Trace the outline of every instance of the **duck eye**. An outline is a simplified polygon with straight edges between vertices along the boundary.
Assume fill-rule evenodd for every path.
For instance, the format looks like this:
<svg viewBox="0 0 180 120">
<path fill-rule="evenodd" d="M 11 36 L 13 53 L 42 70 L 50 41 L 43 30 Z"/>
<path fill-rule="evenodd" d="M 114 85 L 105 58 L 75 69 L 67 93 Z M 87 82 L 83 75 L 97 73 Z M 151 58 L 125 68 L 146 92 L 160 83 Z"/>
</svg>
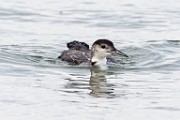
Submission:
<svg viewBox="0 0 180 120">
<path fill-rule="evenodd" d="M 101 48 L 104 49 L 107 47 L 105 45 L 101 45 Z"/>
</svg>

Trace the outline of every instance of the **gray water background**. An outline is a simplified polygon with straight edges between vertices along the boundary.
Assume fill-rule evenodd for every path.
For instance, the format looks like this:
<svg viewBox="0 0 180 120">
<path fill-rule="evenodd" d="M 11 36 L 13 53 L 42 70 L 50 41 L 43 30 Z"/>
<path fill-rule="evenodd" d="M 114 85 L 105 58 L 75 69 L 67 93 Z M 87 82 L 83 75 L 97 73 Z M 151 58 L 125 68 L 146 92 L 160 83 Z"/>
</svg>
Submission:
<svg viewBox="0 0 180 120">
<path fill-rule="evenodd" d="M 0 120 L 7 120 L 82 120 L 179 120 L 180 112 L 180 46 L 180 0 L 153 0 L 149 1 L 145 0 L 72 0 L 32 0 L 28 1 L 22 0 L 0 0 L 0 97 Z M 101 73 L 97 78 L 93 78 L 89 67 L 85 66 L 71 66 L 57 59 L 61 52 L 66 49 L 66 43 L 73 40 L 78 40 L 83 41 L 91 45 L 95 40 L 101 38 L 106 38 L 112 40 L 117 48 L 130 56 L 128 59 L 119 59 L 120 65 L 111 67 L 106 73 Z"/>
</svg>

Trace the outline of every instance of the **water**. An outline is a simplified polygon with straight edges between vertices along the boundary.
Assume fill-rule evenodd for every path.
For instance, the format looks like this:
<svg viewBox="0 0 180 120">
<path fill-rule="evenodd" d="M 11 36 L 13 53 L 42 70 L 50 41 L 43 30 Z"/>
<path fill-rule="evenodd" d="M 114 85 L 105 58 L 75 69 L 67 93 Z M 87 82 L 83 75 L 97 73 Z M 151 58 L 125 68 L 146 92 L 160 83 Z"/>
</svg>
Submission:
<svg viewBox="0 0 180 120">
<path fill-rule="evenodd" d="M 41 120 L 67 120 L 71 119 L 92 120 L 149 120 L 178 120 L 180 111 L 179 95 L 180 89 L 180 53 L 179 55 L 180 47 L 180 1 L 176 0 L 153 0 L 149 1 L 143 0 L 110 0 L 112 1 L 104 0 L 99 1 L 93 0 L 76 0 L 72 1 L 50 0 L 33 0 L 29 1 L 17 0 L 1 0 L 0 9 L 0 67 L 0 117 L 4 120 Z M 119 59 L 120 65 L 111 67 L 108 71 L 99 73 L 87 67 L 79 66 L 70 66 L 56 58 L 66 47 L 66 42 L 73 40 L 78 40 L 86 42 L 91 45 L 97 38 L 107 38 L 113 41 L 116 47 L 130 56 L 128 59 Z"/>
</svg>

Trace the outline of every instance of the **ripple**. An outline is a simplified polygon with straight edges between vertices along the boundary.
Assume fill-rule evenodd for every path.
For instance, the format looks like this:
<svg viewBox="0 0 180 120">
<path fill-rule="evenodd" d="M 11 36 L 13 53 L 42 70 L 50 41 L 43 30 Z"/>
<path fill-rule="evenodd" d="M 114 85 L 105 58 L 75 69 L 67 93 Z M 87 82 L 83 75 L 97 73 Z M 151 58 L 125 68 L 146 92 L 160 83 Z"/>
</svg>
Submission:
<svg viewBox="0 0 180 120">
<path fill-rule="evenodd" d="M 141 46 L 140 47 L 132 46 L 126 46 L 123 51 L 129 55 L 130 57 L 127 59 L 121 58 L 120 60 L 118 57 L 118 60 L 120 64 L 120 65 L 116 67 L 122 67 L 127 70 L 137 70 L 141 69 L 152 70 L 161 70 L 178 69 L 180 58 L 178 51 L 179 51 L 180 41 L 178 40 L 168 40 L 164 41 L 148 41 Z M 23 45 L 19 46 L 15 45 L 12 45 L 8 46 L 0 46 L 1 50 L 0 55 L 1 55 L 0 62 L 6 62 L 16 64 L 33 65 L 37 65 L 54 66 L 58 66 L 63 65 L 65 64 L 61 61 L 57 60 L 57 56 L 59 55 L 58 51 L 55 47 L 57 46 L 43 46 Z"/>
<path fill-rule="evenodd" d="M 172 71 L 172 69 L 176 70 L 180 68 L 178 67 L 180 64 L 178 63 L 180 59 L 180 57 L 178 51 L 180 50 L 179 47 L 179 40 L 168 40 L 166 41 L 152 41 L 146 42 L 144 46 L 138 47 L 133 47 L 135 46 L 125 48 L 125 51 L 128 55 L 129 53 L 130 58 L 126 60 L 120 60 L 120 62 L 125 63 L 125 68 L 127 69 L 131 69 L 135 70 L 135 69 L 160 70 L 167 70 L 167 71 L 171 69 Z"/>
<path fill-rule="evenodd" d="M 172 111 L 180 111 L 180 108 L 174 107 L 152 107 L 147 109 L 150 109 L 159 110 Z"/>
</svg>

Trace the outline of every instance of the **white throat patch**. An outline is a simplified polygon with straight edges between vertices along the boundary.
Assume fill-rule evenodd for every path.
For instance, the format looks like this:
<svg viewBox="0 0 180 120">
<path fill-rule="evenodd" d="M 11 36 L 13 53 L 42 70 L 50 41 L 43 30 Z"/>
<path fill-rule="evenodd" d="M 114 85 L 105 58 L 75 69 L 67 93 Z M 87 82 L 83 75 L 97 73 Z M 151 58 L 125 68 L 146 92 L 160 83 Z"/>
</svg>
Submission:
<svg viewBox="0 0 180 120">
<path fill-rule="evenodd" d="M 101 70 L 106 70 L 108 68 L 107 63 L 107 59 L 106 58 L 102 59 L 98 59 L 94 57 L 91 59 L 91 62 L 95 62 L 94 66 L 98 66 Z"/>
</svg>

